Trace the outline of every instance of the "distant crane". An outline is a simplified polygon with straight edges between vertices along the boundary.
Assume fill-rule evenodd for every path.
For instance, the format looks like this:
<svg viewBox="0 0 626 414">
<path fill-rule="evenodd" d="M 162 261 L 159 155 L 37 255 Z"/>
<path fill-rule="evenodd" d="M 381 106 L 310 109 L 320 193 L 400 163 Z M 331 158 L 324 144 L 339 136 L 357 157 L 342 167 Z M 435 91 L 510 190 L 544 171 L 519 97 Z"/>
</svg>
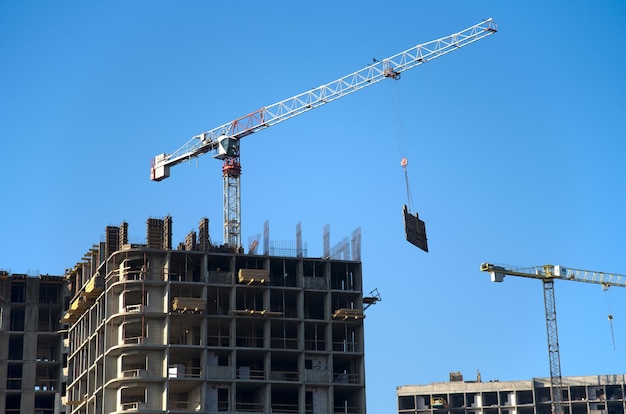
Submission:
<svg viewBox="0 0 626 414">
<path fill-rule="evenodd" d="M 481 263 L 480 270 L 490 273 L 492 282 L 503 282 L 506 275 L 538 279 L 543 281 L 544 299 L 548 344 L 552 401 L 552 408 L 553 414 L 563 414 L 562 382 L 556 313 L 556 307 L 554 291 L 554 280 L 557 279 L 598 284 L 607 289 L 612 286 L 626 287 L 626 275 L 620 275 L 586 270 L 572 269 L 557 265 L 548 265 L 525 268 L 510 268 L 487 263 Z M 612 315 L 609 315 L 609 320 L 612 324 Z"/>
<path fill-rule="evenodd" d="M 164 153 L 153 158 L 151 166 L 151 179 L 158 182 L 170 176 L 170 167 L 213 150 L 215 158 L 222 160 L 223 187 L 224 243 L 234 249 L 241 249 L 240 188 L 240 139 L 246 136 L 289 119 L 385 79 L 399 79 L 402 72 L 432 60 L 495 33 L 498 25 L 489 18 L 460 32 L 426 43 L 415 46 L 405 51 L 380 61 L 374 59 L 373 63 L 360 70 L 332 82 L 263 108 L 195 136 L 177 150 L 170 154 Z"/>
</svg>

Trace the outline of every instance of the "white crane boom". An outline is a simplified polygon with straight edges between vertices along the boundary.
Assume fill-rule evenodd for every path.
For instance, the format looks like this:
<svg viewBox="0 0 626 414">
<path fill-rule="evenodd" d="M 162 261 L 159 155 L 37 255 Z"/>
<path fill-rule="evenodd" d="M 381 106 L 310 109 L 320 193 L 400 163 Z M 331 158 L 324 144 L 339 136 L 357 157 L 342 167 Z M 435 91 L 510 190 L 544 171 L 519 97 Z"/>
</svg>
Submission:
<svg viewBox="0 0 626 414">
<path fill-rule="evenodd" d="M 407 50 L 367 66 L 360 70 L 329 83 L 255 111 L 249 114 L 195 136 L 173 153 L 157 155 L 152 161 L 151 170 L 151 180 L 160 181 L 170 176 L 170 167 L 212 151 L 215 157 L 224 161 L 223 171 L 224 181 L 224 242 L 233 248 L 240 248 L 240 203 L 239 180 L 241 169 L 239 161 L 239 140 L 246 136 L 286 120 L 378 82 L 386 78 L 399 79 L 402 72 L 432 60 L 495 33 L 498 25 L 490 18 L 459 32 L 430 42 L 417 45 Z"/>
</svg>

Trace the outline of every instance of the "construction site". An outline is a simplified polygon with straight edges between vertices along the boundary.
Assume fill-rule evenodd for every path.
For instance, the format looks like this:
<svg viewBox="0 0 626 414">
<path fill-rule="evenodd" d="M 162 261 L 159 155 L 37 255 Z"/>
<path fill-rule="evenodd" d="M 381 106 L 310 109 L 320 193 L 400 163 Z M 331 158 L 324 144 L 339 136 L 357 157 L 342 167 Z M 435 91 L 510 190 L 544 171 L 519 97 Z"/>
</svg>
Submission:
<svg viewBox="0 0 626 414">
<path fill-rule="evenodd" d="M 151 160 L 150 179 L 158 182 L 170 177 L 172 167 L 209 153 L 222 162 L 223 194 L 223 243 L 212 241 L 207 217 L 180 242 L 175 242 L 172 215 L 145 220 L 145 241 L 131 242 L 128 222 L 105 228 L 103 240 L 91 245 L 77 263 L 58 276 L 31 276 L 0 271 L 0 412 L 11 414 L 189 413 L 366 414 L 365 311 L 383 299 L 377 289 L 364 291 L 360 227 L 336 244 L 331 243 L 330 227 L 323 228 L 321 256 L 310 257 L 298 223 L 295 242 L 282 243 L 271 240 L 266 221 L 262 241 L 259 236 L 246 246 L 242 244 L 240 143 L 241 139 L 384 80 L 398 80 L 404 72 L 497 33 L 497 24 L 489 18 L 464 30 L 417 46 L 369 65 L 329 83 L 268 106 L 196 135 L 172 153 L 160 153 Z M 558 279 L 626 288 L 625 277 L 548 265 L 523 270 L 485 263 L 479 269 L 490 274 L 492 282 L 502 282 L 507 275 L 541 280 L 544 291 L 551 377 L 514 381 L 464 380 L 460 373 L 450 373 L 450 382 L 397 386 L 397 414 L 625 414 L 626 377 L 622 374 L 597 376 L 563 377 L 561 373 L 553 282 Z M 425 222 L 412 210 L 406 159 L 402 157 L 408 200 L 402 207 L 405 240 L 424 254 L 429 252 Z"/>
<path fill-rule="evenodd" d="M 521 277 L 540 281 L 543 289 L 550 377 L 518 381 L 505 381 L 493 380 L 483 383 L 479 371 L 475 380 L 465 381 L 461 372 L 450 373 L 450 381 L 420 385 L 410 385 L 398 386 L 396 390 L 398 413 L 413 414 L 439 412 L 466 414 L 624 414 L 626 407 L 626 375 L 619 374 L 568 377 L 562 376 L 555 293 L 555 280 L 599 285 L 605 290 L 611 287 L 626 287 L 626 275 L 570 268 L 559 265 L 547 265 L 523 268 L 481 263 L 480 270 L 489 274 L 492 282 L 502 283 L 507 276 Z M 609 313 L 608 319 L 613 333 L 612 317 Z"/>
<path fill-rule="evenodd" d="M 190 232 L 184 241 L 172 250 L 172 219 L 159 219 L 147 219 L 146 244 L 128 244 L 128 224 L 106 228 L 106 240 L 92 246 L 75 266 L 63 276 L 32 277 L 4 272 L 0 276 L 1 311 L 0 358 L 1 404 L 5 413 L 31 413 L 200 412 L 273 412 L 294 413 L 363 412 L 365 405 L 365 377 L 363 335 L 364 310 L 381 297 L 363 296 L 359 230 L 352 234 L 351 244 L 337 243 L 324 258 L 309 259 L 304 248 L 290 251 L 281 246 L 282 256 L 269 255 L 270 242 L 262 254 L 236 254 L 229 248 L 210 244 L 207 218 L 200 221 L 199 232 Z"/>
<path fill-rule="evenodd" d="M 63 276 L 13 274 L 3 271 L 0 275 L 0 345 L 0 403 L 5 413 L 195 413 L 365 413 L 364 311 L 382 299 L 376 291 L 364 295 L 359 230 L 329 249 L 330 234 L 324 232 L 325 257 L 308 258 L 306 249 L 280 249 L 280 255 L 272 254 L 276 246 L 265 233 L 262 253 L 237 254 L 224 246 L 214 246 L 208 238 L 208 220 L 201 219 L 198 232 L 193 231 L 173 250 L 171 217 L 146 220 L 146 244 L 128 244 L 128 223 L 106 227 L 106 240 L 90 247 L 81 260 Z M 514 381 L 482 380 L 479 372 L 472 381 L 455 371 L 448 382 L 397 386 L 397 414 L 623 414 L 626 410 L 626 377 L 622 374 L 531 379 Z M 556 278 L 620 285 L 621 275 L 580 274 L 570 269 L 560 269 Z M 501 281 L 503 274 L 540 275 L 484 264 L 482 270 L 494 273 L 494 281 Z M 555 378 L 561 398 L 555 406 Z"/>
<path fill-rule="evenodd" d="M 223 244 L 211 243 L 208 218 L 174 247 L 171 216 L 147 219 L 145 243 L 129 243 L 128 223 L 106 227 L 104 241 L 93 245 L 76 265 L 66 271 L 59 283 L 57 309 L 47 314 L 54 336 L 47 341 L 55 350 L 52 376 L 29 375 L 22 383 L 13 382 L 19 371 L 36 352 L 20 353 L 15 350 L 27 342 L 15 320 L 27 312 L 11 301 L 2 300 L 4 324 L 11 324 L 2 339 L 10 344 L 11 353 L 2 360 L 12 389 L 27 389 L 22 395 L 8 393 L 3 405 L 7 412 L 26 412 L 34 406 L 36 412 L 86 414 L 134 412 L 164 413 L 207 412 L 239 413 L 244 412 L 320 414 L 335 413 L 365 414 L 364 311 L 382 298 L 375 290 L 364 296 L 360 229 L 331 249 L 329 229 L 324 229 L 322 257 L 309 259 L 298 224 L 295 248 L 271 245 L 266 225 L 262 253 L 257 253 L 261 240 L 254 240 L 245 252 L 241 238 L 240 139 L 379 82 L 400 79 L 402 73 L 496 33 L 498 27 L 490 18 L 452 35 L 415 46 L 321 86 L 261 109 L 195 136 L 176 151 L 153 157 L 149 176 L 154 182 L 169 178 L 171 167 L 208 153 L 223 163 Z M 403 211 L 406 241 L 428 253 L 425 223 L 405 204 Z M 41 403 L 37 388 L 33 403 L 31 383 L 48 380 L 46 403 Z M 7 293 L 19 286 L 14 276 L 7 271 L 3 283 Z M 36 307 L 26 308 L 34 316 Z M 64 314 L 57 319 L 61 304 Z M 31 323 L 26 330 L 35 330 Z"/>
</svg>

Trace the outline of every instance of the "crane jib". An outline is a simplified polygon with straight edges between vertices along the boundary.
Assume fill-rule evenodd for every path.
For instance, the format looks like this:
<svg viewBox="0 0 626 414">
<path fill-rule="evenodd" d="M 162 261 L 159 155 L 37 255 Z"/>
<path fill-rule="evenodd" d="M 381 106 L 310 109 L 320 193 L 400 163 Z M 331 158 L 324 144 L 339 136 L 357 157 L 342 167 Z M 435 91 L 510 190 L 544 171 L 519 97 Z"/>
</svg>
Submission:
<svg viewBox="0 0 626 414">
<path fill-rule="evenodd" d="M 253 133 L 257 130 L 265 127 L 266 110 L 264 107 L 245 116 L 238 118 L 230 123 L 230 132 L 228 135 L 234 138 L 242 138 Z"/>
<path fill-rule="evenodd" d="M 383 79 L 396 78 L 403 72 L 463 47 L 497 32 L 497 24 L 490 18 L 461 31 L 429 42 L 420 44 L 370 65 L 329 83 L 260 109 L 242 117 L 196 136 L 160 162 L 170 167 L 184 160 L 199 154 L 198 148 L 203 147 L 224 135 L 237 139 L 287 120 L 324 104 L 352 93 L 365 87 L 373 85 Z M 202 140 L 194 139 L 199 136 L 203 136 Z"/>
</svg>

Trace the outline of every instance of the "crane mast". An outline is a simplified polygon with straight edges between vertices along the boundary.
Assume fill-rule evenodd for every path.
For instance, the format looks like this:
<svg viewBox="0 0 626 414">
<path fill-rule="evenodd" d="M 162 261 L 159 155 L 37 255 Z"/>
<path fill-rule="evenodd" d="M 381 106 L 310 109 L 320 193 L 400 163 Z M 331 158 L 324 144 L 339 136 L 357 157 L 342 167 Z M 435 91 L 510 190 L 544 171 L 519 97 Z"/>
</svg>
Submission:
<svg viewBox="0 0 626 414">
<path fill-rule="evenodd" d="M 152 159 L 150 179 L 156 181 L 160 181 L 170 176 L 170 167 L 212 151 L 213 157 L 223 161 L 222 171 L 224 186 L 224 243 L 235 249 L 241 249 L 241 237 L 240 177 L 241 173 L 240 152 L 240 139 L 246 136 L 272 126 L 364 88 L 385 79 L 399 79 L 402 72 L 437 58 L 497 32 L 497 24 L 490 18 L 464 30 L 436 40 L 421 44 L 372 64 L 334 81 L 265 107 L 213 129 L 204 132 L 193 137 L 181 147 L 172 153 L 162 153 Z"/>
<path fill-rule="evenodd" d="M 548 265 L 525 268 L 512 268 L 486 263 L 480 265 L 480 270 L 490 273 L 492 282 L 503 282 L 505 276 L 510 275 L 542 280 L 543 286 L 544 300 L 550 370 L 550 374 L 552 401 L 552 414 L 563 414 L 563 403 L 562 380 L 558 336 L 554 282 L 557 279 L 597 284 L 606 289 L 612 286 L 626 287 L 626 276 L 623 275 L 569 268 L 557 265 Z"/>
</svg>

